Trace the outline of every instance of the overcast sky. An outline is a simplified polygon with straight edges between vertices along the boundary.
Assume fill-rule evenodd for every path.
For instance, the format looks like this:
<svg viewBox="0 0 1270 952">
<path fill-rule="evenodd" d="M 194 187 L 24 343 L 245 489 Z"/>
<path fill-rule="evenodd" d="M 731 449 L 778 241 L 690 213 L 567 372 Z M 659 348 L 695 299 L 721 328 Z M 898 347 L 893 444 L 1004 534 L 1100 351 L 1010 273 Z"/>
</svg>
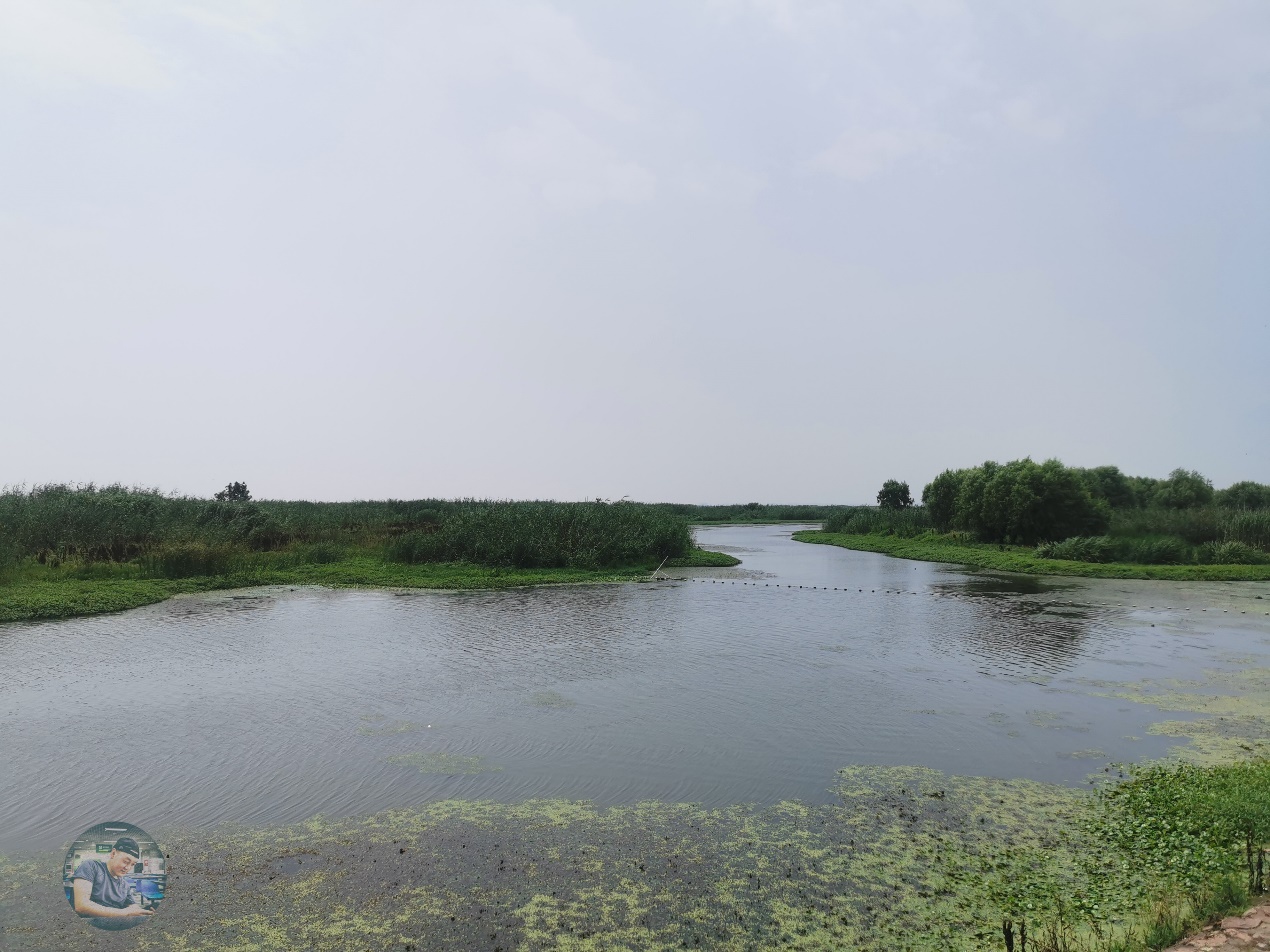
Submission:
<svg viewBox="0 0 1270 952">
<path fill-rule="evenodd" d="M 116 480 L 205 496 L 240 479 L 260 498 L 476 497 L 698 501 L 866 502 L 889 477 L 920 487 L 943 469 L 1030 456 L 1159 476 L 1178 466 L 1201 469 L 1220 487 L 1242 478 L 1270 482 L 1270 3 L 1260 0 L 1018 2 L 757 0 L 296 2 L 3 0 L 0 28 L 0 484 Z"/>
</svg>

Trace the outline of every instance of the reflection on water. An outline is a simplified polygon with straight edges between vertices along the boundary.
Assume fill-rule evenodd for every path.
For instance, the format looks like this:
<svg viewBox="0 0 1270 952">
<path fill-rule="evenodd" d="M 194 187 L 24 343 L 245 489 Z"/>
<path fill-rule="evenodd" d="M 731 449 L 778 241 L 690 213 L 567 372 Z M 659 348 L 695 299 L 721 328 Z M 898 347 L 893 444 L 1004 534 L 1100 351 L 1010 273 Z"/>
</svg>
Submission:
<svg viewBox="0 0 1270 952">
<path fill-rule="evenodd" d="M 1147 732 L 1158 711 L 1090 686 L 1137 678 L 1187 676 L 1237 647 L 1241 665 L 1266 666 L 1265 621 L 1221 613 L 1225 588 L 1136 588 L 1131 584 L 972 574 L 949 567 L 790 541 L 790 526 L 699 529 L 701 543 L 741 553 L 737 569 L 679 570 L 689 581 L 468 593 L 332 592 L 282 589 L 186 598 L 115 616 L 0 628 L 0 736 L 9 764 L 0 777 L 0 850 L 48 846 L 103 816 L 125 815 L 144 826 L 285 822 L 319 813 L 354 814 L 448 797 L 511 799 L 552 796 L 616 803 L 651 799 L 712 804 L 830 799 L 835 769 L 848 764 L 918 764 L 956 773 L 1079 782 L 1102 761 L 1162 755 L 1172 740 Z M 1140 603 L 1174 607 L 1143 612 Z"/>
</svg>

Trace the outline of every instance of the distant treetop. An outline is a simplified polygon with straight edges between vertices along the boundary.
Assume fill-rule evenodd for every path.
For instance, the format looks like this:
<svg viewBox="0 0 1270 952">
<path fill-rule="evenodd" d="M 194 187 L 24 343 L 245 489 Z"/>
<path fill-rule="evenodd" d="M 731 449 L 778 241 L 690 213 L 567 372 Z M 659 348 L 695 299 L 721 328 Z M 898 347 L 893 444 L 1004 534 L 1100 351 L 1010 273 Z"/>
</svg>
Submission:
<svg viewBox="0 0 1270 952">
<path fill-rule="evenodd" d="M 903 509 L 912 506 L 914 501 L 911 494 L 909 485 L 905 482 L 890 479 L 884 482 L 882 489 L 877 493 L 877 503 L 879 507 L 886 509 Z"/>
<path fill-rule="evenodd" d="M 216 493 L 214 497 L 217 502 L 247 502 L 251 500 L 251 496 L 247 486 L 244 482 L 231 482 L 222 490 Z"/>
</svg>

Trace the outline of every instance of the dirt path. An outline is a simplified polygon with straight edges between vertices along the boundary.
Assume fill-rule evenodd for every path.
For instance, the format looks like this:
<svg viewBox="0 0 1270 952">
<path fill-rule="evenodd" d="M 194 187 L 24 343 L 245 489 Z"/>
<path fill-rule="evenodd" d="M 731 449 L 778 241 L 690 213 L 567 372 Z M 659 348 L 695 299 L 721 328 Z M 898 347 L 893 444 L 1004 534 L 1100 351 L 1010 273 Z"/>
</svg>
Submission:
<svg viewBox="0 0 1270 952">
<path fill-rule="evenodd" d="M 1270 902 L 1250 909 L 1241 916 L 1228 917 L 1219 924 L 1172 947 L 1177 952 L 1243 952 L 1247 950 L 1270 950 Z"/>
</svg>

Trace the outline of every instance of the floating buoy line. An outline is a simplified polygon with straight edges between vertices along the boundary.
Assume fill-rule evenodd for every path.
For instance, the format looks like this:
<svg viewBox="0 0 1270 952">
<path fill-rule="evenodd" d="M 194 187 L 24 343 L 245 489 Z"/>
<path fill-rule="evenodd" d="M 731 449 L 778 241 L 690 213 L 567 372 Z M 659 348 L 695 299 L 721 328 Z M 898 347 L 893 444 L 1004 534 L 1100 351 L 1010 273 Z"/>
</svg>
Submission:
<svg viewBox="0 0 1270 952">
<path fill-rule="evenodd" d="M 788 590 L 830 591 L 848 593 L 852 592 L 849 587 L 841 587 L 806 585 L 787 583 L 756 582 L 741 580 L 675 577 L 652 580 L 671 581 L 684 581 L 704 584 L 733 585 L 739 584 L 745 587 L 753 587 L 784 588 Z M 958 598 L 975 598 L 969 593 L 878 589 L 868 589 L 867 594 L 924 595 L 935 597 Z M 1177 608 L 1170 606 L 1145 606 L 1131 605 L 1132 610 L 1163 611 L 1191 611 L 1191 607 Z M 867 592 L 862 588 L 856 588 L 856 594 L 862 594 Z M 1230 609 L 1220 609 L 1220 613 L 1229 613 Z M 1239 615 L 1249 614 L 1246 610 L 1240 610 Z M 1200 612 L 1208 612 L 1209 608 L 1199 608 Z M 1270 610 L 1264 613 L 1270 617 Z M 1219 610 L 1213 609 L 1215 613 Z"/>
</svg>

